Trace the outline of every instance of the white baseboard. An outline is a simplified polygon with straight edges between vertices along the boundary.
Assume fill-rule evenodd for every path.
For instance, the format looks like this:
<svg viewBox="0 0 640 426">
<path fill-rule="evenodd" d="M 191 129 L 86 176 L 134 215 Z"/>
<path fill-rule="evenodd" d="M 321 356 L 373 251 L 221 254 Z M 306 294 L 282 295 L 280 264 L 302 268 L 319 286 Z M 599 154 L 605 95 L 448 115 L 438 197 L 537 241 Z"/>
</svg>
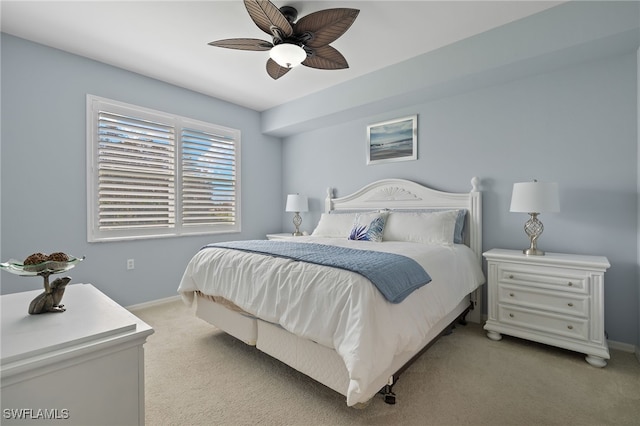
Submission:
<svg viewBox="0 0 640 426">
<path fill-rule="evenodd" d="M 124 307 L 131 312 L 134 312 L 143 309 L 157 306 L 165 304 L 174 302 L 181 299 L 181 295 L 178 295 L 169 297 L 155 300 L 138 304 L 132 305 Z"/>
<path fill-rule="evenodd" d="M 638 349 L 635 345 L 626 343 L 608 340 L 608 344 L 611 349 L 619 350 L 625 352 L 638 354 Z"/>
</svg>

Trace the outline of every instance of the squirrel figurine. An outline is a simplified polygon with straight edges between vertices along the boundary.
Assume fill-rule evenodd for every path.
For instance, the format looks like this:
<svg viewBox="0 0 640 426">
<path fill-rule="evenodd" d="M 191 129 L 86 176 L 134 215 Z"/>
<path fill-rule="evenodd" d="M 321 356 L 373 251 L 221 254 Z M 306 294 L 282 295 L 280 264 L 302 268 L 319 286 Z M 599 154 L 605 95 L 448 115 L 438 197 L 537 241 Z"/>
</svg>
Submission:
<svg viewBox="0 0 640 426">
<path fill-rule="evenodd" d="M 64 312 L 66 309 L 60 303 L 64 294 L 67 285 L 71 281 L 71 277 L 64 277 L 62 278 L 58 278 L 50 284 L 49 292 L 45 291 L 32 300 L 29 306 L 28 313 L 31 314 L 38 314 L 50 312 Z"/>
</svg>

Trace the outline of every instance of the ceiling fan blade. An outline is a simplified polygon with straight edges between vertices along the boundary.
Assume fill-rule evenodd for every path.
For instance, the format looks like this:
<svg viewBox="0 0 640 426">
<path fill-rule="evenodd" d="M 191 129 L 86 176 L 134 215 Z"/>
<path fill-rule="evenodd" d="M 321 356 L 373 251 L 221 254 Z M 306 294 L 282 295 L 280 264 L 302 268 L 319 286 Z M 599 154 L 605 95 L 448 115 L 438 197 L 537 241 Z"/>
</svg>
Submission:
<svg viewBox="0 0 640 426">
<path fill-rule="evenodd" d="M 274 46 L 270 42 L 258 39 L 248 38 L 237 38 L 233 39 L 228 39 L 215 41 L 208 43 L 209 45 L 219 47 L 242 50 L 259 51 L 266 51 L 270 50 Z"/>
<path fill-rule="evenodd" d="M 268 74 L 275 80 L 281 77 L 287 73 L 287 72 L 291 69 L 286 67 L 282 67 L 276 62 L 270 58 L 269 58 L 266 65 L 266 69 Z"/>
<path fill-rule="evenodd" d="M 313 68 L 332 70 L 349 68 L 347 61 L 339 51 L 330 46 L 323 46 L 313 50 L 311 55 L 308 56 L 306 60 L 302 62 L 302 65 Z"/>
<path fill-rule="evenodd" d="M 281 31 L 284 37 L 290 37 L 293 33 L 293 28 L 289 22 L 278 8 L 268 0 L 244 0 L 245 6 L 251 18 L 258 27 L 266 33 L 273 36 L 272 26 L 275 27 Z"/>
<path fill-rule="evenodd" d="M 312 38 L 304 43 L 308 46 L 314 48 L 325 46 L 329 44 L 337 39 L 348 30 L 355 20 L 360 10 L 347 8 L 337 8 L 335 9 L 327 9 L 312 13 L 301 18 L 295 25 L 295 34 L 300 35 L 308 32 Z"/>
</svg>

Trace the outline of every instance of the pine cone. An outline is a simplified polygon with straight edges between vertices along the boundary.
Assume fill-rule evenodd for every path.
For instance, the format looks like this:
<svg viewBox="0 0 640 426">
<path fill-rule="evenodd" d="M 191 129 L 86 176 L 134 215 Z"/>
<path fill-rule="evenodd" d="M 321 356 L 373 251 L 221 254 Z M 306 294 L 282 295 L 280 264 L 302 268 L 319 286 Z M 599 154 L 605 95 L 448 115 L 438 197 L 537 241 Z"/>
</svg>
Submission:
<svg viewBox="0 0 640 426">
<path fill-rule="evenodd" d="M 51 254 L 50 254 L 47 259 L 48 260 L 50 261 L 67 262 L 69 261 L 69 256 L 62 252 L 56 252 Z"/>
<path fill-rule="evenodd" d="M 40 264 L 47 261 L 48 259 L 47 255 L 42 253 L 33 253 L 24 260 L 23 265 L 24 270 L 30 272 L 39 272 L 44 270 L 45 266 Z M 38 265 L 40 266 L 33 266 Z"/>
<path fill-rule="evenodd" d="M 40 253 L 33 253 L 24 260 L 23 265 L 32 265 L 42 263 L 48 260 L 48 256 L 46 254 Z"/>
</svg>

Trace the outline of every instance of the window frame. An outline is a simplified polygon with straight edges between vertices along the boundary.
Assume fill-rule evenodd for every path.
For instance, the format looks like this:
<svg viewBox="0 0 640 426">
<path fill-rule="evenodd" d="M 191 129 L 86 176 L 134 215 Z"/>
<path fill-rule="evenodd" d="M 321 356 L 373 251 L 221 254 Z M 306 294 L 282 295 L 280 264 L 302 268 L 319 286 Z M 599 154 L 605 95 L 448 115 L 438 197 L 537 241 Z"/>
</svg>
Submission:
<svg viewBox="0 0 640 426">
<path fill-rule="evenodd" d="M 87 242 L 101 242 L 215 234 L 237 233 L 241 231 L 241 134 L 240 130 L 122 102 L 87 94 L 86 104 L 87 140 L 86 180 L 87 188 Z M 173 168 L 175 199 L 175 226 L 159 227 L 148 229 L 134 228 L 104 230 L 100 228 L 100 204 L 98 162 L 100 137 L 98 133 L 99 115 L 100 111 L 160 123 L 173 128 L 174 139 L 173 146 Z M 190 225 L 183 224 L 183 151 L 182 132 L 184 128 L 229 137 L 234 147 L 234 207 L 233 221 L 229 223 Z"/>
</svg>

